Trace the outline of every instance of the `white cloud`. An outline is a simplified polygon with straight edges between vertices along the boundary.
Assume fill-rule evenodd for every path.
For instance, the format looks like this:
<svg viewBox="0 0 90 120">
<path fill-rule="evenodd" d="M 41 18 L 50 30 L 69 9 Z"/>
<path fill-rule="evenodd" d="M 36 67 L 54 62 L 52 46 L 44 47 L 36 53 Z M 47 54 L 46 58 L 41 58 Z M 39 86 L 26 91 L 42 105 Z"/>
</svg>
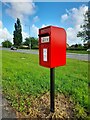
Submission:
<svg viewBox="0 0 90 120">
<path fill-rule="evenodd" d="M 25 41 L 25 38 L 30 36 L 29 35 L 29 34 L 23 31 L 22 30 L 23 41 Z"/>
<path fill-rule="evenodd" d="M 32 0 L 30 1 L 32 2 L 26 2 L 29 0 L 24 0 L 24 2 L 19 2 L 21 1 L 17 2 L 10 2 L 10 4 L 8 8 L 6 9 L 6 13 L 11 16 L 11 17 L 15 19 L 18 18 L 19 18 L 23 21 L 27 20 L 27 18 L 31 15 L 35 13 L 35 5 L 32 1 Z"/>
<path fill-rule="evenodd" d="M 70 24 L 74 27 L 71 27 L 67 28 L 66 33 L 67 31 L 67 44 L 68 42 L 71 46 L 71 44 L 82 43 L 81 39 L 76 37 L 78 36 L 77 35 L 78 31 L 80 31 L 81 30 L 80 25 L 82 25 L 84 22 L 84 18 L 83 13 L 84 15 L 87 10 L 88 10 L 88 6 L 83 5 L 81 6 L 77 9 L 78 8 L 73 8 L 70 10 L 66 10 L 66 16 L 67 16 L 65 19 L 65 14 L 61 16 L 61 20 L 64 22 L 66 23 L 64 24 Z"/>
<path fill-rule="evenodd" d="M 71 27 L 70 27 L 66 30 L 67 34 L 67 43 L 69 43 L 69 45 L 75 44 L 78 43 L 76 44 L 81 44 L 84 43 L 80 40 L 81 39 L 77 37 L 77 35 L 78 31 L 75 29 Z"/>
<path fill-rule="evenodd" d="M 2 21 L 0 21 L 0 29 L 2 29 Z"/>
<path fill-rule="evenodd" d="M 31 27 L 30 32 L 30 36 L 35 37 L 37 37 L 38 39 L 39 29 L 37 26 L 36 27 L 34 23 Z M 51 25 L 48 25 L 42 24 L 40 28 L 43 28 L 49 26 Z M 55 26 L 57 26 L 56 24 Z"/>
<path fill-rule="evenodd" d="M 3 28 L 3 24 L 1 20 L 0 22 L 0 45 L 4 40 L 8 40 L 7 39 L 11 41 L 12 43 L 13 38 L 12 34 L 10 34 L 7 28 Z"/>
<path fill-rule="evenodd" d="M 87 12 L 88 6 L 86 6 L 82 5 L 79 9 L 75 8 L 72 9 L 70 15 L 72 18 L 72 20 L 74 20 L 76 25 L 84 24 L 83 23 L 83 14 L 85 14 L 86 10 Z"/>
<path fill-rule="evenodd" d="M 38 37 L 38 30 L 40 29 L 33 24 L 30 30 L 30 32 L 31 36 L 36 37 Z"/>
<path fill-rule="evenodd" d="M 34 37 L 38 38 L 39 30 L 40 29 L 36 26 L 34 25 L 36 24 L 33 24 L 30 30 L 30 35 Z M 42 24 L 40 28 L 42 28 L 48 26 L 50 25 L 48 25 Z"/>
<path fill-rule="evenodd" d="M 62 21 L 64 21 L 68 19 L 68 15 L 66 14 L 65 14 L 61 16 Z"/>
<path fill-rule="evenodd" d="M 47 25 L 44 24 L 40 27 L 43 28 L 49 26 L 51 26 L 51 24 L 47 24 Z M 56 26 L 58 25 L 53 25 Z"/>
<path fill-rule="evenodd" d="M 40 27 L 42 28 L 47 27 L 45 26 L 49 26 L 44 24 Z"/>
<path fill-rule="evenodd" d="M 12 38 L 12 36 L 7 29 L 8 28 L 3 28 L 1 34 L 0 38 L 6 40 L 6 39 L 11 40 Z"/>
<path fill-rule="evenodd" d="M 39 29 L 34 23 L 31 27 L 30 32 L 30 36 L 38 38 L 39 30 Z M 40 28 L 42 28 L 48 26 L 50 25 L 48 25 L 42 24 Z"/>
<path fill-rule="evenodd" d="M 37 16 L 36 15 L 33 19 L 34 23 L 35 22 L 39 21 L 39 17 Z"/>
</svg>

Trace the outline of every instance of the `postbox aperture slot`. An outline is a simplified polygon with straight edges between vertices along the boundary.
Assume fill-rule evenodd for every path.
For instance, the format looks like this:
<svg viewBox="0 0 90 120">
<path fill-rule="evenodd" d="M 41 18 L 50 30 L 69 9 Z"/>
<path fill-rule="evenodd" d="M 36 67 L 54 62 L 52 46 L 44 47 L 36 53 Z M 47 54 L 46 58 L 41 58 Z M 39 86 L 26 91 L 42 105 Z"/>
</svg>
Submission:
<svg viewBox="0 0 90 120">
<path fill-rule="evenodd" d="M 48 33 L 43 33 L 45 34 L 40 34 L 37 36 L 41 37 L 50 36 L 50 34 Z"/>
</svg>

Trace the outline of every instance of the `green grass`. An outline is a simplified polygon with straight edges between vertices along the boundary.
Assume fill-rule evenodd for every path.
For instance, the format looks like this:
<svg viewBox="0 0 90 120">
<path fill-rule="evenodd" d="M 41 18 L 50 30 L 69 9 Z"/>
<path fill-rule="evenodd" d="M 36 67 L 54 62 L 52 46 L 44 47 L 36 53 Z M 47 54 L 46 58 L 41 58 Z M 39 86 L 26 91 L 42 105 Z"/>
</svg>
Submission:
<svg viewBox="0 0 90 120">
<path fill-rule="evenodd" d="M 2 52 L 0 50 L 0 87 L 2 84 L 2 80 L 1 82 L 2 76 Z"/>
<path fill-rule="evenodd" d="M 2 64 L 3 66 L 2 71 L 2 75 L 3 91 L 7 98 L 11 101 L 13 107 L 18 108 L 18 105 L 21 112 L 25 110 L 25 104 L 29 105 L 28 106 L 28 107 L 31 105 L 30 100 L 30 98 L 39 96 L 40 95 L 50 90 L 50 80 L 49 69 L 44 67 L 39 66 L 38 55 L 29 54 L 12 52 L 7 51 L 3 51 L 2 60 Z M 61 67 L 57 67 L 55 70 L 55 75 L 56 77 L 55 82 L 55 86 L 56 92 L 63 93 L 66 95 L 69 95 L 74 101 L 79 103 L 83 108 L 87 108 L 88 106 L 88 62 L 81 61 L 72 59 L 67 59 L 67 63 L 66 65 Z M 18 104 L 19 102 L 19 106 Z"/>
<path fill-rule="evenodd" d="M 90 52 L 83 50 L 67 50 L 67 53 L 72 53 L 85 54 L 90 54 Z"/>
</svg>

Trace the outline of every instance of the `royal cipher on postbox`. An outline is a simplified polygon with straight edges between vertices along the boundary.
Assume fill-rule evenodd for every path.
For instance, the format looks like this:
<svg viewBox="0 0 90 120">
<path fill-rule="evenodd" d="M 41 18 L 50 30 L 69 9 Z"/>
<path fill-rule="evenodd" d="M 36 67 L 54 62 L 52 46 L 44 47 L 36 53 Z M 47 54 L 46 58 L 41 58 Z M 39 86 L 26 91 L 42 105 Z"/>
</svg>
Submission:
<svg viewBox="0 0 90 120">
<path fill-rule="evenodd" d="M 52 26 L 49 26 L 39 29 L 39 63 L 40 65 L 45 67 L 52 68 L 65 65 L 66 63 L 66 33 L 64 29 L 59 27 Z"/>
</svg>

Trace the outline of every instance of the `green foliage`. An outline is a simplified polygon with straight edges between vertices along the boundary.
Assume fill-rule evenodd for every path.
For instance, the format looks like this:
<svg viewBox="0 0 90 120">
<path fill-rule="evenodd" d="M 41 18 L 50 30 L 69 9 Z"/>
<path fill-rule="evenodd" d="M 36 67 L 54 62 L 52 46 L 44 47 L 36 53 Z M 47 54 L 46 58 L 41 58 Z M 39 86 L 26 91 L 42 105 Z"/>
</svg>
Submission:
<svg viewBox="0 0 90 120">
<path fill-rule="evenodd" d="M 34 48 L 38 48 L 38 39 L 33 37 L 28 37 L 30 38 L 26 38 L 24 43 L 22 44 L 29 46 L 30 48 L 30 44 L 32 49 Z"/>
<path fill-rule="evenodd" d="M 31 42 L 30 36 L 29 38 L 25 38 L 25 43 L 24 41 L 23 45 L 30 46 Z"/>
<path fill-rule="evenodd" d="M 90 53 L 86 50 L 77 50 L 71 49 L 67 49 L 67 53 L 73 53 L 84 54 L 88 54 Z"/>
<path fill-rule="evenodd" d="M 32 97 L 36 97 L 43 94 L 50 90 L 50 78 L 49 69 L 39 66 L 38 55 L 11 52 L 3 51 L 2 62 L 3 62 L 2 77 L 3 91 L 4 93 L 11 102 L 14 107 L 18 109 L 16 110 L 22 111 L 26 111 L 26 106 L 30 106 Z M 77 101 L 82 108 L 83 106 L 83 109 L 81 109 L 79 106 L 80 109 L 76 108 L 78 109 L 76 110 L 80 112 L 79 116 L 80 115 L 84 114 L 83 110 L 85 108 L 86 110 L 88 106 L 88 64 L 90 63 L 86 62 L 72 59 L 67 59 L 67 63 L 65 66 L 61 67 L 57 67 L 55 70 L 55 77 L 56 75 L 55 82 L 55 88 L 56 92 L 63 93 L 72 97 L 72 98 L 77 104 Z"/>
<path fill-rule="evenodd" d="M 76 118 L 81 119 L 79 118 L 83 119 L 81 118 L 85 119 L 87 117 L 87 113 L 86 115 L 84 108 L 82 107 L 78 104 L 75 106 L 75 112 L 76 116 L 75 114 Z"/>
<path fill-rule="evenodd" d="M 0 49 L 0 86 L 2 86 L 2 53 Z"/>
<path fill-rule="evenodd" d="M 9 48 L 13 45 L 12 44 L 9 40 L 5 40 L 7 41 L 2 42 L 2 46 L 5 47 Z"/>
<path fill-rule="evenodd" d="M 20 20 L 21 19 L 17 18 L 17 23 L 16 21 L 14 28 L 15 26 L 15 31 L 13 33 L 13 37 L 14 35 L 13 40 L 15 46 L 20 46 L 22 42 L 22 30 Z"/>
<path fill-rule="evenodd" d="M 71 45 L 69 48 L 79 49 L 83 49 L 83 48 L 82 44 L 73 44 L 75 45 Z"/>
<path fill-rule="evenodd" d="M 31 48 L 38 48 L 38 39 L 33 37 L 31 37 Z"/>
<path fill-rule="evenodd" d="M 81 37 L 84 42 L 87 41 L 89 41 L 90 43 L 90 8 L 88 8 L 88 10 L 84 15 L 84 23 L 85 24 L 81 25 L 82 30 L 78 32 L 77 37 Z M 89 4 L 90 4 L 90 3 L 89 2 Z"/>
</svg>

